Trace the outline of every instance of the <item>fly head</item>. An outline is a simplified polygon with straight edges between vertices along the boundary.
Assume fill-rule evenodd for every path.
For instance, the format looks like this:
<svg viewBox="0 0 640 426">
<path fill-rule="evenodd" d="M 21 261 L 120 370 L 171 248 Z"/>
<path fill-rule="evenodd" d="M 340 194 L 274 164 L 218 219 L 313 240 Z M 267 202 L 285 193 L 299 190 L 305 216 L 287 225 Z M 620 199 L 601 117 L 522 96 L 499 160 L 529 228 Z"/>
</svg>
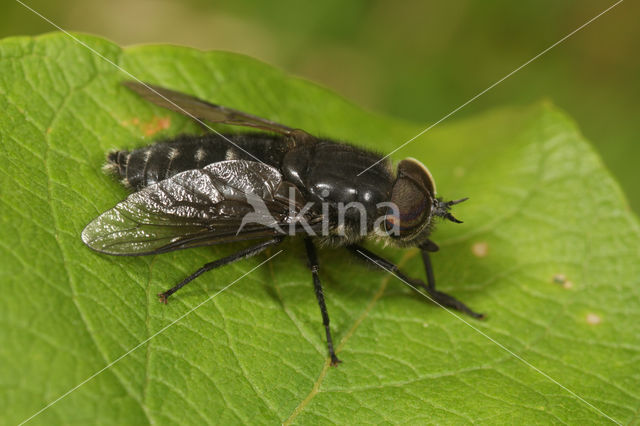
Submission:
<svg viewBox="0 0 640 426">
<path fill-rule="evenodd" d="M 436 187 L 435 182 L 427 167 L 417 160 L 412 158 L 403 159 L 398 165 L 396 179 L 393 185 L 391 197 L 391 202 L 394 207 L 386 217 L 385 224 L 385 231 L 396 244 L 403 246 L 419 246 L 427 241 L 432 228 L 435 217 L 440 217 L 456 223 L 462 223 L 451 214 L 450 210 L 452 206 L 468 199 L 466 198 L 446 202 L 436 196 Z"/>
</svg>

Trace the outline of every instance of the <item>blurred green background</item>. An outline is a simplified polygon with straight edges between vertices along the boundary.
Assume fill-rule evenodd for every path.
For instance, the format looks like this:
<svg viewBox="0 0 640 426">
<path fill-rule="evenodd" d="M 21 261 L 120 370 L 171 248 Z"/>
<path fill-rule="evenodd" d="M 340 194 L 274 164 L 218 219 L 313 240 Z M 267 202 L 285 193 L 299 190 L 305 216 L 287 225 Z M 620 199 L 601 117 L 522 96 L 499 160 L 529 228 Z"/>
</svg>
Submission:
<svg viewBox="0 0 640 426">
<path fill-rule="evenodd" d="M 52 2 L 44 0 L 23 0 L 29 5 L 64 29 L 101 35 L 122 45 L 145 43 L 174 43 L 208 49 L 228 50 L 250 55 L 328 87 L 366 108 L 429 125 L 438 120 L 614 3 L 610 0 L 542 0 L 519 2 L 504 0 L 402 1 L 329 0 L 310 2 L 287 0 L 280 1 L 132 0 L 69 0 Z M 544 98 L 550 99 L 574 117 L 588 139 L 594 143 L 608 166 L 623 186 L 635 211 L 640 213 L 640 186 L 636 185 L 640 152 L 640 101 L 640 2 L 627 0 L 448 119 L 454 120 L 497 106 L 529 103 Z M 0 36 L 33 35 L 54 30 L 52 26 L 13 0 L 5 0 L 0 17 Z"/>
</svg>

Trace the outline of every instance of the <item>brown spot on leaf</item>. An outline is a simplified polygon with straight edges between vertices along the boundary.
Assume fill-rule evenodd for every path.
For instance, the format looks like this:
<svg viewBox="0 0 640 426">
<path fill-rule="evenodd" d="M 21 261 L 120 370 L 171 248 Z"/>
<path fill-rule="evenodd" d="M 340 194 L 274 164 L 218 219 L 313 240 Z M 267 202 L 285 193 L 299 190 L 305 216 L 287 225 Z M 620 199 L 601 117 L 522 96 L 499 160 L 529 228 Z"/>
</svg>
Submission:
<svg viewBox="0 0 640 426">
<path fill-rule="evenodd" d="M 560 285 L 565 289 L 569 289 L 573 288 L 573 282 L 567 279 L 566 275 L 562 274 L 563 273 L 559 273 L 554 275 L 553 280 L 554 283 Z"/>
<path fill-rule="evenodd" d="M 477 242 L 472 245 L 471 250 L 474 256 L 481 258 L 485 257 L 487 256 L 489 251 L 489 247 L 488 243 L 484 242 Z"/>
<path fill-rule="evenodd" d="M 137 117 L 135 117 L 130 120 L 124 120 L 120 123 L 124 126 L 134 126 L 138 128 L 144 135 L 148 137 L 152 136 L 161 131 L 169 128 L 171 124 L 171 121 L 169 117 L 160 117 L 154 116 L 151 120 L 147 122 L 143 122 Z"/>
<path fill-rule="evenodd" d="M 596 325 L 601 323 L 602 322 L 602 318 L 598 315 L 594 313 L 588 313 L 586 317 L 586 320 L 587 324 L 592 325 Z"/>
<path fill-rule="evenodd" d="M 140 126 L 146 136 L 152 136 L 157 133 L 170 127 L 170 117 L 154 117 L 150 122 L 144 123 Z"/>
</svg>

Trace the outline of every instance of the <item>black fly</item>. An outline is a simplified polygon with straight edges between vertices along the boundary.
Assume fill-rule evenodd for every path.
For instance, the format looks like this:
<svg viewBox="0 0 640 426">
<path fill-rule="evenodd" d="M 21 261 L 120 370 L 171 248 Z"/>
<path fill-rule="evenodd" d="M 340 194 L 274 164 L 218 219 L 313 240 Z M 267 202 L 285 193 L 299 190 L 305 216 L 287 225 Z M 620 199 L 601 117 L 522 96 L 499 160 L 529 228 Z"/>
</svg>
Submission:
<svg viewBox="0 0 640 426">
<path fill-rule="evenodd" d="M 325 301 L 319 277 L 315 243 L 344 248 L 361 259 L 368 258 L 415 286 L 422 287 L 435 302 L 478 318 L 483 317 L 455 298 L 436 290 L 429 254 L 439 249 L 429 238 L 436 217 L 460 223 L 448 210 L 465 199 L 446 202 L 436 197 L 435 183 L 427 168 L 417 160 L 409 158 L 400 162 L 394 174 L 389 160 L 382 160 L 380 155 L 347 144 L 313 136 L 305 132 L 164 88 L 126 81 L 126 86 L 153 103 L 207 121 L 256 128 L 270 133 L 210 134 L 202 136 L 182 136 L 131 151 L 117 151 L 109 153 L 106 167 L 121 178 L 125 185 L 135 191 L 124 200 L 89 223 L 82 233 L 82 240 L 92 249 L 105 254 L 131 256 L 163 253 L 180 249 L 249 240 L 261 240 L 257 244 L 226 257 L 207 264 L 175 286 L 158 295 L 165 304 L 168 297 L 204 272 L 253 256 L 279 243 L 287 236 L 303 236 L 316 295 L 320 307 L 332 366 L 340 362 L 334 351 Z M 394 264 L 358 245 L 369 237 L 383 239 L 402 247 L 417 247 L 421 250 L 428 283 L 406 277 Z M 373 164 L 365 173 L 358 174 Z"/>
</svg>

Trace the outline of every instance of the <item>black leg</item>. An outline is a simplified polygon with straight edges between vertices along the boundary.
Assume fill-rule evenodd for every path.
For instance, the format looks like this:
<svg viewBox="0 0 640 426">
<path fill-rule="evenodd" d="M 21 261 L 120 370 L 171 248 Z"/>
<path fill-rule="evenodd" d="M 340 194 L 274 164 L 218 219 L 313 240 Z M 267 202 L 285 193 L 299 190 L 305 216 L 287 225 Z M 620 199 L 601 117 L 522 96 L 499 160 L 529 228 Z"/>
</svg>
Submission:
<svg viewBox="0 0 640 426">
<path fill-rule="evenodd" d="M 162 293 L 158 294 L 160 301 L 166 304 L 168 297 L 202 274 L 213 269 L 224 266 L 239 260 L 248 258 L 258 254 L 270 246 L 274 245 L 282 241 L 282 238 L 275 238 L 245 249 L 223 258 L 208 263 L 170 289 Z"/>
<path fill-rule="evenodd" d="M 429 253 L 423 250 L 421 251 L 423 262 L 425 269 L 427 280 L 427 285 L 430 289 L 435 291 L 435 278 L 431 262 Z"/>
<path fill-rule="evenodd" d="M 356 255 L 360 258 L 374 262 L 384 269 L 394 273 L 402 280 L 410 284 L 415 287 L 419 287 L 425 290 L 436 303 L 446 307 L 452 308 L 476 318 L 484 318 L 483 314 L 475 312 L 454 297 L 435 289 L 435 279 L 428 252 L 426 250 L 422 250 L 423 261 L 425 266 L 428 284 L 426 286 L 423 281 L 411 278 L 402 273 L 395 264 L 385 259 L 358 245 L 352 245 L 347 247 L 350 252 Z"/>
<path fill-rule="evenodd" d="M 311 239 L 309 238 L 305 238 L 305 244 L 310 268 L 312 273 L 314 288 L 321 312 L 324 326 L 325 327 L 328 351 L 331 358 L 331 365 L 336 366 L 341 362 L 337 357 L 334 350 L 332 338 L 329 325 L 330 323 L 329 317 L 324 298 L 323 290 L 321 284 L 318 273 L 319 267 L 315 247 Z"/>
</svg>

